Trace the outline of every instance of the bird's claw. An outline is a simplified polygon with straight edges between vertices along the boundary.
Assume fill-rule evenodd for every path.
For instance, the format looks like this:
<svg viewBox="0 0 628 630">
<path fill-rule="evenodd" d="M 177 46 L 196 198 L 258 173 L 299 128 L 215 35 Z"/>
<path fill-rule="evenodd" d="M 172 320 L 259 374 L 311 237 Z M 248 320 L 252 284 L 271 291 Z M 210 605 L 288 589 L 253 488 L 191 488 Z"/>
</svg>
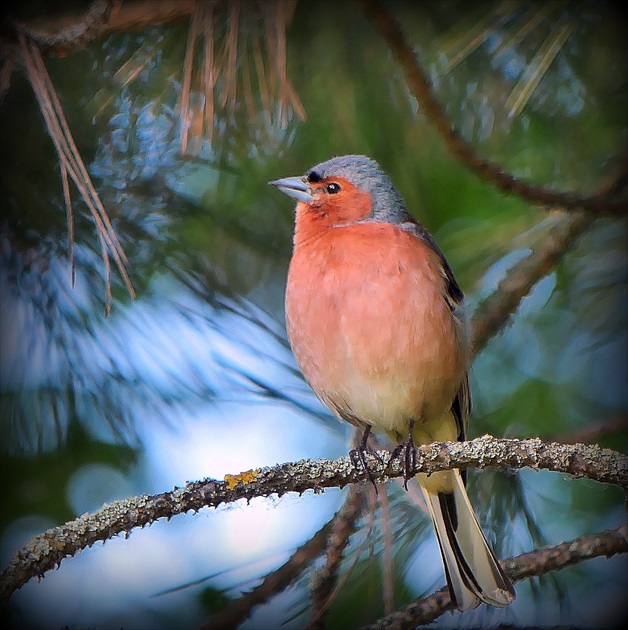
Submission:
<svg viewBox="0 0 628 630">
<path fill-rule="evenodd" d="M 405 441 L 398 445 L 392 452 L 392 459 L 400 457 L 402 466 L 404 483 L 404 489 L 407 490 L 407 485 L 408 481 L 413 475 L 416 464 L 416 452 L 412 434 L 410 434 Z"/>
<path fill-rule="evenodd" d="M 349 452 L 349 456 L 354 467 L 358 472 L 361 468 L 366 472 L 377 493 L 377 487 L 376 482 L 366 460 L 366 452 L 374 457 L 382 464 L 383 461 L 377 452 L 369 446 L 361 443 L 357 448 L 353 449 Z"/>
</svg>

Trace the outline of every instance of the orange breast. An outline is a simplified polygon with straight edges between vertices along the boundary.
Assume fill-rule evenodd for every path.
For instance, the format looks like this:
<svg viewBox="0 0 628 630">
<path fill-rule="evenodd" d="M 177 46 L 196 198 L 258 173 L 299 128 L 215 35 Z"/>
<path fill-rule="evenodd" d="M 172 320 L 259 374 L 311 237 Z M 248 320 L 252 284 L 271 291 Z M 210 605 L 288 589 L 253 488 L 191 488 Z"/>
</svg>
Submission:
<svg viewBox="0 0 628 630">
<path fill-rule="evenodd" d="M 295 356 L 308 383 L 321 399 L 377 428 L 404 432 L 410 418 L 420 421 L 437 418 L 449 409 L 467 368 L 467 348 L 464 330 L 454 317 L 442 296 L 444 281 L 440 273 L 438 256 L 421 240 L 389 223 L 365 223 L 324 230 L 315 238 L 296 246 L 290 266 L 286 298 L 287 331 Z"/>
</svg>

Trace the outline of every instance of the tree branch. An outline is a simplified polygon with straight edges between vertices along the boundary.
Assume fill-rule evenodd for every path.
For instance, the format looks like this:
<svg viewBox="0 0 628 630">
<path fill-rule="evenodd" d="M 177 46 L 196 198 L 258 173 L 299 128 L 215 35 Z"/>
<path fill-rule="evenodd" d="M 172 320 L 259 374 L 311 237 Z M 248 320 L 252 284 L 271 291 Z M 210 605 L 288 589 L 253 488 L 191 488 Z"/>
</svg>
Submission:
<svg viewBox="0 0 628 630">
<path fill-rule="evenodd" d="M 18 551 L 0 577 L 0 599 L 5 600 L 32 577 L 40 576 L 85 547 L 154 522 L 158 519 L 244 499 L 312 490 L 319 492 L 328 487 L 340 487 L 369 479 L 364 472 L 356 469 L 348 456 L 335 460 L 305 460 L 245 472 L 238 475 L 226 475 L 224 481 L 207 479 L 187 484 L 181 488 L 151 496 L 143 495 L 108 504 L 95 513 L 84 515 L 32 538 Z M 593 445 L 568 445 L 533 439 L 495 439 L 489 435 L 466 442 L 447 442 L 417 447 L 414 473 L 423 472 L 428 474 L 454 468 L 477 468 L 492 467 L 545 469 L 616 485 L 628 491 L 628 456 Z M 400 459 L 392 459 L 388 451 L 380 451 L 380 459 L 369 457 L 369 468 L 373 477 L 382 481 L 403 475 Z"/>
<path fill-rule="evenodd" d="M 594 224 L 595 218 L 583 212 L 565 213 L 557 213 L 556 221 L 544 239 L 530 255 L 513 266 L 506 274 L 495 290 L 477 306 L 473 315 L 473 353 L 478 355 L 491 338 L 500 331 L 515 312 L 522 299 L 527 296 L 536 283 L 551 271 L 564 255 L 574 246 L 581 235 Z M 618 171 L 603 182 L 598 191 L 599 196 L 615 196 L 623 191 L 628 183 L 628 163 L 623 165 Z"/>
<path fill-rule="evenodd" d="M 325 626 L 324 617 L 326 611 L 332 598 L 344 552 L 349 543 L 349 539 L 355 530 L 356 524 L 363 510 L 365 502 L 365 488 L 360 485 L 353 485 L 350 490 L 350 494 L 345 503 L 343 517 L 336 520 L 327 541 L 325 564 L 316 574 L 312 591 L 312 602 L 311 606 L 312 616 L 308 625 L 308 630 L 323 630 Z"/>
<path fill-rule="evenodd" d="M 96 37 L 102 32 L 103 27 L 110 19 L 118 3 L 114 0 L 94 0 L 86 12 L 81 15 L 73 17 L 69 26 L 57 26 L 53 32 L 34 27 L 15 20 L 11 20 L 17 31 L 27 37 L 41 48 L 52 48 L 63 49 L 69 46 L 82 46 Z"/>
<path fill-rule="evenodd" d="M 498 165 L 477 156 L 471 146 L 461 139 L 454 129 L 433 91 L 432 85 L 418 60 L 416 53 L 408 43 L 399 25 L 387 10 L 376 0 L 360 0 L 364 12 L 374 25 L 397 58 L 404 71 L 409 88 L 420 103 L 422 112 L 426 115 L 443 139 L 449 151 L 479 177 L 491 183 L 503 191 L 516 194 L 521 198 L 532 203 L 572 210 L 584 210 L 593 215 L 627 215 L 628 203 L 623 200 L 611 200 L 609 196 L 604 194 L 588 197 L 584 197 L 574 193 L 559 192 L 519 180 L 512 175 L 502 171 Z"/>
<path fill-rule="evenodd" d="M 196 5 L 195 0 L 134 0 L 122 2 L 118 0 L 95 0 L 84 14 L 61 14 L 56 17 L 26 23 L 10 19 L 17 32 L 22 33 L 31 40 L 36 43 L 38 47 L 47 52 L 67 53 L 72 50 L 83 47 L 87 44 L 111 32 L 141 29 L 151 24 L 165 23 L 188 16 L 192 13 Z"/>
<path fill-rule="evenodd" d="M 348 523 L 354 524 L 361 513 L 365 503 L 364 493 L 356 486 L 352 486 L 348 495 L 343 505 L 333 518 L 327 523 L 309 540 L 298 548 L 287 561 L 275 571 L 266 575 L 260 585 L 236 599 L 229 602 L 223 609 L 211 616 L 205 626 L 205 630 L 231 630 L 248 618 L 253 608 L 266 601 L 272 596 L 287 587 L 297 576 L 301 574 L 310 563 L 323 552 L 330 536 L 339 527 L 344 527 Z"/>
<path fill-rule="evenodd" d="M 628 523 L 615 530 L 611 530 L 596 534 L 586 535 L 569 542 L 543 547 L 506 560 L 502 564 L 512 579 L 517 582 L 533 576 L 539 576 L 552 571 L 557 571 L 592 558 L 603 556 L 609 558 L 614 555 L 628 552 Z M 452 608 L 448 589 L 444 588 L 428 597 L 417 600 L 406 607 L 361 629 L 363 630 L 401 630 L 432 622 L 444 612 Z"/>
<path fill-rule="evenodd" d="M 561 215 L 546 237 L 542 244 L 527 257 L 512 267 L 491 294 L 478 305 L 473 315 L 474 354 L 478 354 L 486 345 L 491 338 L 500 331 L 515 312 L 523 298 L 527 296 L 536 283 L 550 272 L 577 240 L 594 222 L 593 217 L 581 212 Z"/>
</svg>

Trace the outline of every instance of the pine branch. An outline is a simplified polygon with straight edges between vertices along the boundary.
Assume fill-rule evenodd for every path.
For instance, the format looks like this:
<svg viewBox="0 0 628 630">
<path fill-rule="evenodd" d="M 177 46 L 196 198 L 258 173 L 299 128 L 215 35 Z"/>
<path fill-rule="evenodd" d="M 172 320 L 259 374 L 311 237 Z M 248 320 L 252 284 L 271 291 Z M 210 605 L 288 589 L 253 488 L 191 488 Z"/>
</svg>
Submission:
<svg viewBox="0 0 628 630">
<path fill-rule="evenodd" d="M 69 46 L 81 46 L 90 41 L 99 34 L 114 12 L 117 4 L 116 0 L 94 0 L 86 12 L 73 18 L 69 26 L 56 27 L 52 33 L 50 30 L 33 27 L 16 20 L 12 20 L 15 29 L 34 43 L 40 48 L 63 49 Z"/>
<path fill-rule="evenodd" d="M 556 221 L 546 236 L 530 255 L 516 264 L 510 269 L 494 291 L 477 306 L 473 315 L 473 353 L 478 354 L 485 347 L 489 340 L 501 330 L 515 312 L 523 298 L 527 296 L 536 283 L 551 271 L 571 248 L 575 246 L 578 240 L 595 222 L 595 218 L 585 212 L 557 213 Z M 604 181 L 598 190 L 598 195 L 609 197 L 621 194 L 628 184 L 628 163 L 622 165 L 618 171 Z"/>
<path fill-rule="evenodd" d="M 48 18 L 26 23 L 9 18 L 17 33 L 21 33 L 36 44 L 42 51 L 66 54 L 74 50 L 82 48 L 90 42 L 112 32 L 136 30 L 152 24 L 162 24 L 188 16 L 194 11 L 196 4 L 195 0 L 134 0 L 122 2 L 118 0 L 95 0 L 83 14 L 72 13 L 60 14 L 54 18 Z"/>
<path fill-rule="evenodd" d="M 578 240 L 595 222 L 595 217 L 583 212 L 563 213 L 557 212 L 557 218 L 549 232 L 531 254 L 513 266 L 506 274 L 495 290 L 477 306 L 473 315 L 473 355 L 480 353 L 490 339 L 502 329 L 515 312 L 523 298 L 527 296 L 533 287 L 556 266 L 569 250 L 575 246 Z M 600 197 L 611 197 L 621 194 L 628 184 L 628 163 L 624 163 L 616 172 L 603 181 L 597 192 Z"/>
<path fill-rule="evenodd" d="M 356 470 L 348 456 L 335 460 L 305 460 L 225 476 L 224 481 L 208 479 L 190 483 L 181 488 L 151 496 L 145 495 L 129 498 L 106 505 L 95 513 L 83 515 L 58 527 L 52 528 L 30 539 L 13 557 L 8 567 L 0 576 L 0 600 L 5 600 L 32 577 L 41 576 L 61 563 L 64 559 L 93 544 L 150 524 L 159 519 L 239 500 L 275 494 L 281 496 L 289 492 L 321 491 L 325 488 L 337 487 L 368 480 L 366 472 Z M 628 491 L 628 457 L 608 449 L 580 444 L 571 445 L 532 439 L 495 439 L 489 435 L 466 442 L 447 442 L 417 447 L 414 474 L 419 472 L 430 473 L 457 468 L 473 468 L 496 467 L 518 469 L 526 467 L 553 471 L 616 485 Z M 389 451 L 379 451 L 380 459 L 368 457 L 371 476 L 381 481 L 401 476 L 403 472 L 400 459 L 392 459 Z"/>
<path fill-rule="evenodd" d="M 473 315 L 474 354 L 478 354 L 486 345 L 490 339 L 500 331 L 515 312 L 523 298 L 527 296 L 536 283 L 549 273 L 576 242 L 579 237 L 593 224 L 594 220 L 590 215 L 580 212 L 561 215 L 542 243 L 528 256 L 512 267 L 493 292 L 478 305 Z"/>
<path fill-rule="evenodd" d="M 339 528 L 353 527 L 364 507 L 364 494 L 354 485 L 350 491 L 343 505 L 333 518 L 327 523 L 309 540 L 298 548 L 287 561 L 275 571 L 265 576 L 260 585 L 236 599 L 229 602 L 223 609 L 211 616 L 205 626 L 205 630 L 228 630 L 237 626 L 249 617 L 254 607 L 266 601 L 274 595 L 282 591 L 300 575 L 314 559 L 323 552 L 330 536 Z"/>
<path fill-rule="evenodd" d="M 617 529 L 583 536 L 572 541 L 543 547 L 506 560 L 502 564 L 514 582 L 535 576 L 540 576 L 552 571 L 562 570 L 567 567 L 597 557 L 604 556 L 608 558 L 616 554 L 628 552 L 628 523 Z M 416 601 L 406 607 L 361 629 L 363 630 L 400 630 L 430 623 L 452 607 L 448 589 L 444 588 L 430 596 Z"/>
<path fill-rule="evenodd" d="M 29 41 L 20 33 L 19 38 L 22 57 L 32 87 L 50 137 L 58 156 L 61 167 L 63 189 L 69 228 L 69 238 L 73 237 L 72 211 L 68 183 L 69 175 L 86 204 L 95 224 L 105 267 L 106 287 L 106 313 L 110 311 L 111 295 L 110 268 L 109 254 L 113 256 L 117 268 L 131 297 L 135 298 L 135 292 L 127 270 L 128 260 L 112 225 L 106 210 L 94 185 L 74 140 L 62 108 L 38 47 Z M 71 254 L 71 274 L 73 278 L 73 258 Z"/>
<path fill-rule="evenodd" d="M 312 616 L 308 625 L 308 630 L 321 630 L 325 627 L 324 618 L 325 613 L 334 596 L 334 588 L 338 580 L 338 575 L 342 561 L 344 551 L 348 545 L 350 536 L 354 533 L 356 525 L 364 507 L 365 501 L 364 487 L 360 485 L 355 485 L 350 488 L 350 494 L 345 503 L 343 517 L 336 520 L 328 538 L 326 549 L 326 557 L 324 566 L 317 572 L 312 592 L 312 602 L 311 606 Z"/>
<path fill-rule="evenodd" d="M 585 210 L 593 216 L 612 215 L 626 215 L 628 211 L 628 202 L 621 200 L 614 200 L 604 194 L 587 197 L 574 193 L 556 191 L 519 180 L 511 174 L 502 171 L 499 165 L 481 158 L 474 152 L 473 148 L 458 135 L 433 91 L 431 83 L 421 65 L 414 50 L 407 41 L 399 25 L 388 11 L 376 0 L 360 0 L 364 12 L 374 25 L 397 58 L 405 73 L 409 88 L 421 105 L 421 110 L 429 119 L 443 139 L 449 151 L 479 177 L 508 193 L 512 193 L 529 202 L 551 207 L 559 207 L 566 210 Z"/>
</svg>

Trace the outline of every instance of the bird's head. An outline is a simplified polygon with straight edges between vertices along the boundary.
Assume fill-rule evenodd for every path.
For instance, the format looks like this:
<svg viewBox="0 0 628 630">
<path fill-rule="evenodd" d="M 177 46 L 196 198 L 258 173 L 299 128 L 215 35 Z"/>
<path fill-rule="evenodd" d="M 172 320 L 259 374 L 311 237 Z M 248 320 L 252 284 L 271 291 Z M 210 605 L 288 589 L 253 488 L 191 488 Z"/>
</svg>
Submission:
<svg viewBox="0 0 628 630">
<path fill-rule="evenodd" d="M 375 161 L 365 156 L 357 155 L 349 155 L 332 158 L 309 169 L 306 175 L 281 179 L 269 183 L 297 201 L 296 214 L 297 231 L 302 223 L 320 229 L 346 226 L 353 223 L 366 221 L 400 223 L 411 219 L 402 198 L 389 177 Z"/>
</svg>

